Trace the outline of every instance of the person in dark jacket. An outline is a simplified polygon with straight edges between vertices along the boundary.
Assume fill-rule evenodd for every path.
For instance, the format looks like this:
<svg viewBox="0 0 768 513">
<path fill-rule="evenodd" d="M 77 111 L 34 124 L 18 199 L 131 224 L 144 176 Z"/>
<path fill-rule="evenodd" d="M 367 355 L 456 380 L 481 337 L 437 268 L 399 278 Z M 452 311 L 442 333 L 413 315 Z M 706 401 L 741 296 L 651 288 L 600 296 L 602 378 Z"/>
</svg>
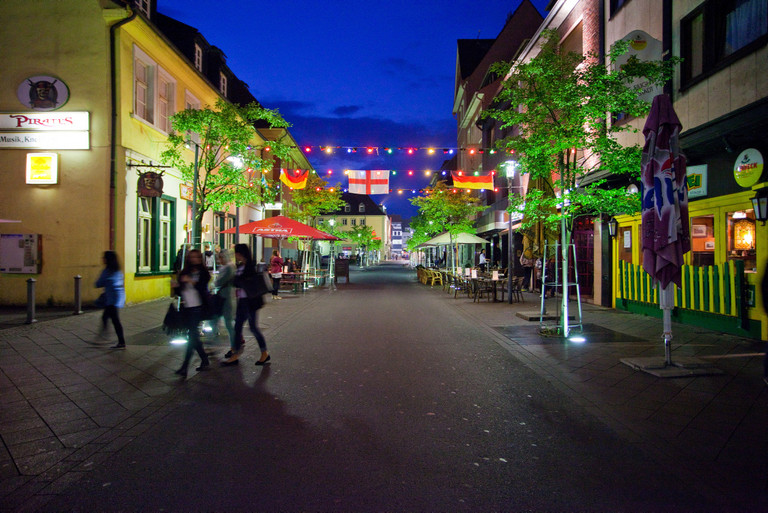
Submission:
<svg viewBox="0 0 768 513">
<path fill-rule="evenodd" d="M 257 318 L 257 312 L 264 304 L 263 295 L 269 291 L 265 279 L 264 272 L 257 272 L 251 254 L 250 250 L 246 244 L 235 244 L 236 273 L 233 282 L 236 288 L 235 339 L 237 343 L 237 348 L 234 354 L 223 363 L 228 364 L 235 364 L 243 350 L 242 343 L 242 336 L 243 326 L 247 318 L 250 329 L 257 341 L 261 351 L 261 355 L 255 365 L 264 365 L 272 359 L 268 352 L 265 338 L 258 327 Z"/>
<path fill-rule="evenodd" d="M 201 360 L 201 365 L 195 369 L 202 372 L 209 369 L 209 359 L 203 347 L 199 332 L 199 325 L 203 318 L 208 299 L 208 284 L 211 276 L 203 263 L 203 255 L 198 249 L 191 249 L 187 255 L 184 267 L 179 274 L 178 279 L 173 285 L 177 294 L 181 296 L 182 302 L 182 315 L 185 327 L 188 331 L 188 341 L 183 364 L 175 373 L 186 378 L 188 365 L 195 350 Z"/>
<path fill-rule="evenodd" d="M 105 267 L 95 285 L 96 287 L 105 289 L 104 296 L 105 300 L 104 305 L 104 310 L 102 316 L 102 331 L 106 330 L 108 319 L 112 321 L 118 340 L 117 344 L 110 347 L 113 349 L 124 349 L 126 348 L 123 330 L 119 317 L 118 309 L 125 305 L 125 295 L 123 275 L 121 271 L 117 255 L 114 251 L 105 251 L 103 255 L 103 259 Z"/>
</svg>

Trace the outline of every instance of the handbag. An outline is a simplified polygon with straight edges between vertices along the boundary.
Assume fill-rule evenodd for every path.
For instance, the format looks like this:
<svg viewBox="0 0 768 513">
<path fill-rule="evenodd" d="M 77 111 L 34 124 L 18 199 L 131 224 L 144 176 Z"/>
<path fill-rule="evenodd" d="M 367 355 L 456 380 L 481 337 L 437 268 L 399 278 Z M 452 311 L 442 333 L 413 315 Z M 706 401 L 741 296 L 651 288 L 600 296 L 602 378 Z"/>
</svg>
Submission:
<svg viewBox="0 0 768 513">
<path fill-rule="evenodd" d="M 106 292 L 102 292 L 99 297 L 95 300 L 94 305 L 98 308 L 105 308 L 107 305 Z"/>
<path fill-rule="evenodd" d="M 169 307 L 163 322 L 163 327 L 167 334 L 171 334 L 176 332 L 183 331 L 184 327 L 182 313 L 176 308 L 176 300 L 169 305 Z"/>
</svg>

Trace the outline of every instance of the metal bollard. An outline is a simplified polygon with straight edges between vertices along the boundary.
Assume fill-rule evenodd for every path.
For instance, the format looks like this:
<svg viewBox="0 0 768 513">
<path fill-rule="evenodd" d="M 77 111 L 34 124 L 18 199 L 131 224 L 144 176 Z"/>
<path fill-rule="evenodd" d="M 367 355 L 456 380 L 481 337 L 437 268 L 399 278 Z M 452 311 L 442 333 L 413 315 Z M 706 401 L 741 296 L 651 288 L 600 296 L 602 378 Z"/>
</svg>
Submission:
<svg viewBox="0 0 768 513">
<path fill-rule="evenodd" d="M 82 276 L 76 275 L 74 278 L 74 310 L 73 314 L 78 315 L 83 313 L 82 309 L 81 288 L 81 284 Z"/>
<path fill-rule="evenodd" d="M 33 278 L 29 278 L 27 281 L 27 317 L 26 324 L 30 324 L 36 322 L 35 315 L 35 286 L 36 280 Z"/>
</svg>

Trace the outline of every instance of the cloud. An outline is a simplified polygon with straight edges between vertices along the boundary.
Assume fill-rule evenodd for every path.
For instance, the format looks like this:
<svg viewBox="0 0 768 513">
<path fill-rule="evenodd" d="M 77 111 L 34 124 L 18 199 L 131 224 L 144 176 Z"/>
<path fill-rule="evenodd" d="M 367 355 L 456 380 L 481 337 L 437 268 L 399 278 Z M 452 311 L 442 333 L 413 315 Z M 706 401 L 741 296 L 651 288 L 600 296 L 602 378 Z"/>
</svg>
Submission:
<svg viewBox="0 0 768 513">
<path fill-rule="evenodd" d="M 362 106 L 351 105 L 346 106 L 340 106 L 336 108 L 332 111 L 334 115 L 341 117 L 350 116 L 357 113 L 362 110 Z"/>
</svg>

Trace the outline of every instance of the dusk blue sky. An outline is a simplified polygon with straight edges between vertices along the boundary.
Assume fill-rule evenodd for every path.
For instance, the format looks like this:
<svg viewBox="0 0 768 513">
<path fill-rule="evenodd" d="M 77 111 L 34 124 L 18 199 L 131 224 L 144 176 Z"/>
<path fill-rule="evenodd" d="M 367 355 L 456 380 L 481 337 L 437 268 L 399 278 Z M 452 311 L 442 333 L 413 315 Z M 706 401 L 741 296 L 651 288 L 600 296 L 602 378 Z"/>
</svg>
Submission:
<svg viewBox="0 0 768 513">
<path fill-rule="evenodd" d="M 438 169 L 447 156 L 438 150 L 432 157 L 418 151 L 415 157 L 396 152 L 393 156 L 368 156 L 364 151 L 351 155 L 339 151 L 327 157 L 316 146 L 434 147 L 441 148 L 456 147 L 456 122 L 452 115 L 457 39 L 495 38 L 521 0 L 501 1 L 479 1 L 393 0 L 385 2 L 300 1 L 258 2 L 235 0 L 213 3 L 207 0 L 158 0 L 158 11 L 197 28 L 210 43 L 224 50 L 230 70 L 249 85 L 252 93 L 267 108 L 277 108 L 292 125 L 291 131 L 300 146 L 315 146 L 308 156 L 317 173 L 332 184 L 339 182 L 346 186 L 343 169 L 392 169 L 398 172 L 391 180 L 391 188 L 421 189 L 430 181 L 423 171 Z M 385 205 L 389 214 L 415 215 L 416 209 L 408 201 L 414 194 L 372 195 L 374 200 Z M 533 0 L 533 4 L 543 13 L 548 0 Z"/>
</svg>

